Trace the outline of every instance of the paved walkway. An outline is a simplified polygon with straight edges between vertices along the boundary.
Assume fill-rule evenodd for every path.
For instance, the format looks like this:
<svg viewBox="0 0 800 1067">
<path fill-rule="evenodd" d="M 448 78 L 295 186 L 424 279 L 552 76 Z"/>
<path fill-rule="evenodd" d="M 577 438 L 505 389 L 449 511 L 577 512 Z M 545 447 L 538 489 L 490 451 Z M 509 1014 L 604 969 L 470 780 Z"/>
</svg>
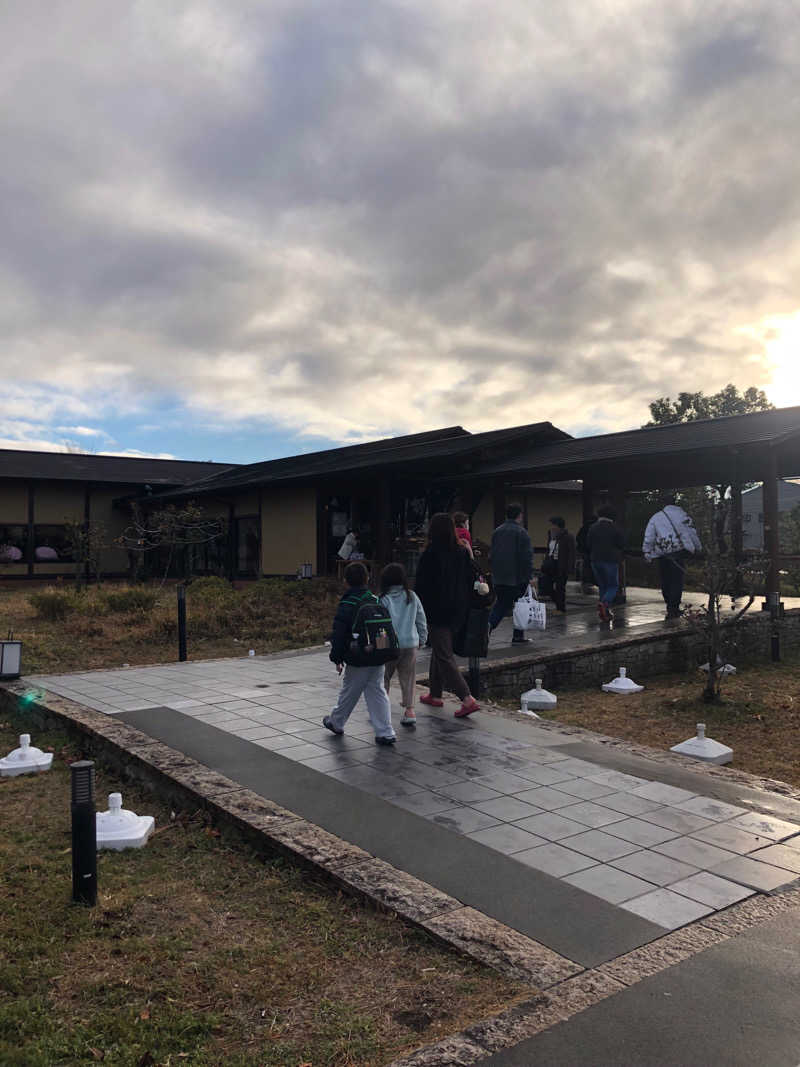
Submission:
<svg viewBox="0 0 800 1067">
<path fill-rule="evenodd" d="M 589 967 L 757 892 L 770 892 L 794 882 L 800 871 L 800 805 L 666 765 L 615 753 L 573 737 L 481 712 L 465 722 L 452 719 L 453 704 L 433 715 L 423 708 L 416 731 L 396 726 L 399 742 L 391 749 L 377 749 L 362 705 L 354 712 L 344 737 L 334 737 L 319 724 L 334 702 L 339 682 L 325 651 L 29 678 L 28 682 L 125 720 L 319 824 Z"/>
</svg>

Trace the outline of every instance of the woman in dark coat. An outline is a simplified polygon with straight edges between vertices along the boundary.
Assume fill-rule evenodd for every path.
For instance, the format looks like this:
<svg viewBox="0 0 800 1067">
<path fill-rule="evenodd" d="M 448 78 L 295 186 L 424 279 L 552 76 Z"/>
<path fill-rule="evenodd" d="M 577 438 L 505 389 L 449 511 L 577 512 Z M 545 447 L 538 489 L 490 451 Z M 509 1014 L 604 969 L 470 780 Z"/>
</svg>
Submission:
<svg viewBox="0 0 800 1067">
<path fill-rule="evenodd" d="M 475 578 L 474 568 L 468 551 L 458 543 L 453 520 L 449 514 L 439 513 L 431 518 L 428 535 L 428 545 L 419 560 L 415 583 L 415 590 L 423 605 L 428 623 L 431 644 L 430 679 L 430 693 L 419 698 L 422 703 L 437 707 L 443 706 L 442 693 L 445 688 L 460 698 L 463 704 L 455 713 L 456 718 L 466 717 L 480 707 L 471 694 L 454 658 L 453 647 L 454 636 L 464 627 L 469 610 L 473 585 Z"/>
</svg>

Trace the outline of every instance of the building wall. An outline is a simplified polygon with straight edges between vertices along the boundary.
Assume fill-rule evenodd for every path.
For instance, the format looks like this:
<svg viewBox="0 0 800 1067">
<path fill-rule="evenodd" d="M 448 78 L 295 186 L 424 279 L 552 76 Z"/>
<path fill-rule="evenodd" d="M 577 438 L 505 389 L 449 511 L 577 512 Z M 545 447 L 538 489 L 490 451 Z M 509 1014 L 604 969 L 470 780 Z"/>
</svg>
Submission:
<svg viewBox="0 0 800 1067">
<path fill-rule="evenodd" d="M 582 524 L 582 498 L 580 492 L 535 489 L 519 492 L 512 489 L 505 494 L 507 503 L 518 503 L 527 509 L 527 528 L 534 546 L 545 546 L 549 517 L 560 514 L 565 520 L 569 531 L 575 534 Z M 492 494 L 488 491 L 483 496 L 473 516 L 472 523 L 473 537 L 490 544 L 494 525 L 494 507 Z M 536 559 L 541 560 L 541 554 L 537 554 Z"/>
<path fill-rule="evenodd" d="M 761 485 L 742 493 L 743 547 L 747 550 L 762 551 L 764 546 L 763 491 Z M 800 484 L 792 480 L 779 480 L 778 504 L 779 512 L 787 512 L 800 502 Z M 790 546 L 781 545 L 786 551 Z"/>
<path fill-rule="evenodd" d="M 283 489 L 263 489 L 262 494 L 261 553 L 261 571 L 266 575 L 296 574 L 298 566 L 304 562 L 311 562 L 315 575 L 318 569 L 317 552 L 317 494 L 315 488 L 287 488 Z"/>
</svg>

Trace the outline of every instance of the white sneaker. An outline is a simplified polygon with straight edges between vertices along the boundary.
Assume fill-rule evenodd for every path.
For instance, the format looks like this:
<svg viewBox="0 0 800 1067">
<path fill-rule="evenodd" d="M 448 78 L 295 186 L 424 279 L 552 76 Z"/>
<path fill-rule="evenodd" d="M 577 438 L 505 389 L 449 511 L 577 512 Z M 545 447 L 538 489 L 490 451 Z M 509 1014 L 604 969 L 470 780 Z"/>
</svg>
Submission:
<svg viewBox="0 0 800 1067">
<path fill-rule="evenodd" d="M 400 721 L 400 724 L 406 726 L 416 726 L 417 720 L 415 715 L 412 711 L 409 715 L 409 710 L 404 710 L 403 715 Z"/>
</svg>

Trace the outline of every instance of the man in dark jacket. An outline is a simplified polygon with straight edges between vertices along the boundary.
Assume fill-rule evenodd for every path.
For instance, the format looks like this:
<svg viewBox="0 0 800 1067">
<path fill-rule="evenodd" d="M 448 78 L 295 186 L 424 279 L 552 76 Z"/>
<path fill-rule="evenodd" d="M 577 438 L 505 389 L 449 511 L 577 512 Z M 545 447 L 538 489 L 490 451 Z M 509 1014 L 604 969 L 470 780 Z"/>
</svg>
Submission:
<svg viewBox="0 0 800 1067">
<path fill-rule="evenodd" d="M 391 719 L 391 705 L 384 686 L 384 665 L 364 666 L 359 664 L 359 654 L 351 650 L 353 624 L 361 602 L 368 599 L 377 600 L 367 586 L 368 574 L 365 565 L 354 561 L 345 568 L 344 577 L 348 587 L 340 601 L 333 623 L 330 658 L 341 674 L 344 664 L 344 673 L 339 698 L 331 713 L 323 718 L 323 725 L 334 734 L 341 735 L 348 719 L 360 697 L 364 696 L 376 741 L 379 745 L 392 745 L 396 739 Z"/>
<path fill-rule="evenodd" d="M 614 602 L 619 586 L 619 567 L 623 558 L 625 539 L 624 531 L 616 524 L 616 512 L 609 505 L 599 508 L 598 518 L 594 525 L 589 529 L 586 540 L 587 549 L 590 555 L 591 563 L 599 589 L 598 615 L 603 622 L 614 618 L 609 606 Z"/>
<path fill-rule="evenodd" d="M 513 608 L 514 603 L 526 590 L 533 574 L 533 551 L 530 538 L 522 523 L 522 508 L 515 504 L 507 508 L 506 521 L 494 531 L 491 544 L 490 557 L 494 590 L 497 598 L 491 612 L 489 622 L 490 632 L 496 628 L 500 622 Z M 523 631 L 514 628 L 512 644 L 527 643 L 530 639 L 526 638 Z"/>
</svg>

